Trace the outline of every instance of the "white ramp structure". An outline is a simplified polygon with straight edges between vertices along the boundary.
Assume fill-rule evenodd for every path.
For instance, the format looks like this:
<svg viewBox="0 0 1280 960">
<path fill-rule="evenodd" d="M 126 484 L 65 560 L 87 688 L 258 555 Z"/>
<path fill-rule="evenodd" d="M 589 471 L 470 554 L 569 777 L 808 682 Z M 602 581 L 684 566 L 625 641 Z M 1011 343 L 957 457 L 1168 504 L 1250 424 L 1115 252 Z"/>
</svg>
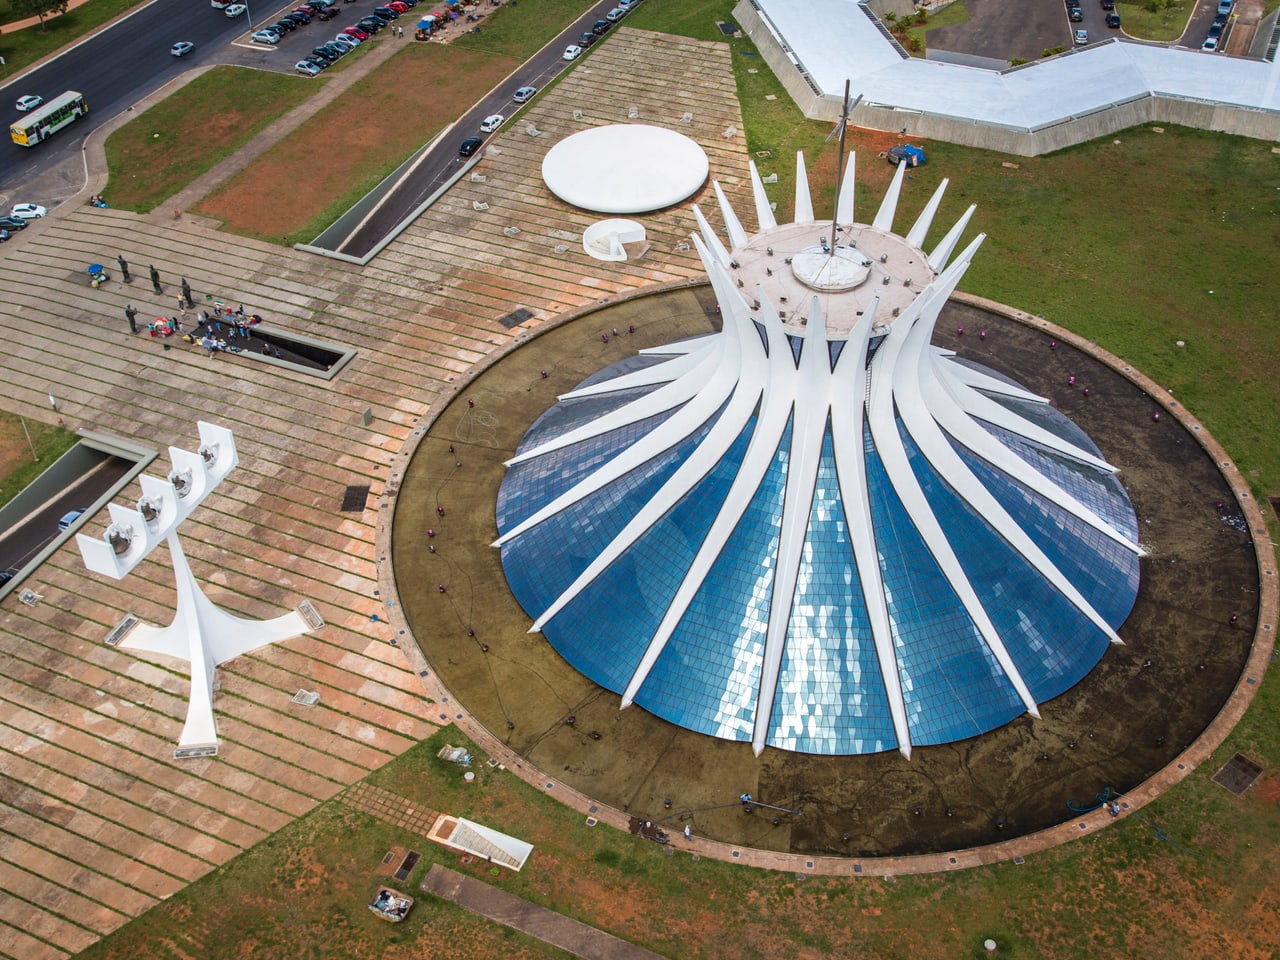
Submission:
<svg viewBox="0 0 1280 960">
<path fill-rule="evenodd" d="M 894 232 L 906 165 L 877 204 L 855 196 L 852 158 L 829 216 L 815 212 L 802 157 L 796 159 L 795 220 L 779 224 L 754 167 L 751 171 L 757 230 L 753 235 L 717 186 L 722 237 L 695 205 L 693 240 L 719 304 L 720 331 L 642 352 L 586 379 L 535 422 L 508 463 L 496 513 L 506 580 L 533 623 L 579 672 L 634 705 L 695 732 L 765 747 L 834 756 L 961 742 L 1029 714 L 1082 679 L 1114 644 L 1137 595 L 1141 556 L 1136 515 L 1115 469 L 1078 426 L 1010 377 L 932 343 L 935 325 L 984 238 L 960 242 L 973 208 L 928 245 L 946 180 L 903 233 Z"/>
<path fill-rule="evenodd" d="M 232 431 L 204 422 L 198 422 L 201 445 L 195 453 L 170 446 L 171 472 L 165 480 L 143 474 L 139 478 L 144 493 L 134 510 L 110 503 L 111 524 L 100 539 L 80 534 L 76 538 L 88 570 L 121 581 L 162 542 L 168 542 L 176 579 L 177 611 L 173 622 L 165 627 L 138 625 L 120 646 L 188 660 L 191 670 L 191 684 L 187 716 L 174 756 L 180 759 L 216 755 L 218 740 L 212 705 L 215 667 L 259 647 L 308 632 L 311 627 L 297 610 L 267 621 L 246 620 L 224 612 L 207 598 L 194 577 L 178 538 L 178 527 L 239 462 Z"/>
</svg>

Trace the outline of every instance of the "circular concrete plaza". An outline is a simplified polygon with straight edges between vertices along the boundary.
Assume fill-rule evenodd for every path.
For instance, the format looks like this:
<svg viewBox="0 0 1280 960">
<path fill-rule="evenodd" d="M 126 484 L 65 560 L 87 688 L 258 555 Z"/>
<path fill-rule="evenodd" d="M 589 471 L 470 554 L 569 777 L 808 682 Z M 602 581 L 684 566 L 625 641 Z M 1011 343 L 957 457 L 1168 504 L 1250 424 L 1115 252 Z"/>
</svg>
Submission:
<svg viewBox="0 0 1280 960">
<path fill-rule="evenodd" d="M 661 824 L 674 836 L 688 823 L 697 836 L 731 845 L 803 857 L 898 858 L 1002 844 L 992 858 L 1075 836 L 1081 812 L 1096 809 L 1103 790 L 1123 796 L 1142 784 L 1174 782 L 1188 750 L 1220 713 L 1235 715 L 1255 687 L 1241 682 L 1259 618 L 1259 570 L 1248 525 L 1219 466 L 1187 427 L 1124 374 L 1037 327 L 955 301 L 947 306 L 934 341 L 1012 377 L 1051 401 L 1084 429 L 1121 473 L 1139 518 L 1144 556 L 1139 597 L 1115 644 L 1082 683 L 1028 715 L 979 738 L 915 750 L 909 760 L 895 751 L 870 756 L 820 757 L 767 749 L 757 758 L 749 746 L 695 734 L 666 723 L 586 680 L 557 656 L 507 590 L 495 538 L 495 500 L 507 460 L 531 423 L 563 393 L 602 368 L 641 349 L 711 332 L 718 326 L 713 294 L 706 285 L 642 296 L 589 311 L 521 344 L 467 381 L 421 436 L 398 493 L 391 538 L 395 581 L 410 630 L 449 696 L 530 767 L 602 804 Z M 745 814 L 738 798 L 744 792 L 769 805 Z M 601 610 L 601 642 L 608 643 L 608 610 Z"/>
<path fill-rule="evenodd" d="M 689 137 L 661 127 L 637 124 L 595 127 L 569 136 L 550 149 L 542 163 L 542 176 L 549 190 L 562 200 L 578 208 L 601 213 L 630 214 L 650 212 L 670 207 L 697 192 L 707 180 L 710 162 L 701 147 Z"/>
</svg>

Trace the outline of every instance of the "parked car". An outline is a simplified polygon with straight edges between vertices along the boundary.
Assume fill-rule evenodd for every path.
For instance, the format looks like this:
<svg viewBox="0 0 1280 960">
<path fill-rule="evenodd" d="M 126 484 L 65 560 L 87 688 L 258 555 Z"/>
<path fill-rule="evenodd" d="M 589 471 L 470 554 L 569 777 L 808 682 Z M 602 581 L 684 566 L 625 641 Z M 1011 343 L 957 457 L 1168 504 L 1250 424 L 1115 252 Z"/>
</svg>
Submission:
<svg viewBox="0 0 1280 960">
<path fill-rule="evenodd" d="M 224 12 L 227 17 L 234 18 L 243 14 L 248 10 L 247 5 L 240 3 L 235 3 L 226 7 Z"/>
<path fill-rule="evenodd" d="M 332 65 L 332 61 L 325 57 L 321 57 L 311 54 L 302 59 L 321 70 L 326 69 Z"/>
<path fill-rule="evenodd" d="M 410 8 L 410 6 L 402 0 L 392 0 L 385 5 L 390 9 L 402 14 L 407 13 Z"/>
<path fill-rule="evenodd" d="M 473 136 L 464 140 L 460 146 L 458 154 L 462 157 L 470 157 L 479 150 L 483 143 L 483 138 L 478 136 Z"/>
<path fill-rule="evenodd" d="M 1077 29 L 1074 34 L 1074 43 L 1077 45 L 1084 45 L 1088 43 L 1088 34 L 1086 29 Z"/>
<path fill-rule="evenodd" d="M 1101 8 L 1105 11 L 1109 11 L 1114 10 L 1114 0 L 1101 0 Z"/>
<path fill-rule="evenodd" d="M 1214 37 L 1207 37 L 1202 45 L 1201 50 L 1207 52 L 1215 52 L 1218 48 L 1218 38 Z"/>
<path fill-rule="evenodd" d="M 576 43 L 584 49 L 590 47 L 598 38 L 595 33 L 587 32 L 583 32 Z"/>
<path fill-rule="evenodd" d="M 275 31 L 268 29 L 262 29 L 252 34 L 251 38 L 252 42 L 260 43 L 270 45 L 274 45 L 279 42 L 280 36 Z"/>
<path fill-rule="evenodd" d="M 628 12 L 635 8 L 638 4 L 640 0 L 617 0 L 618 6 L 628 11 Z"/>
<path fill-rule="evenodd" d="M 27 221 L 19 217 L 9 216 L 4 216 L 0 218 L 0 227 L 9 231 L 25 229 Z"/>
<path fill-rule="evenodd" d="M 1220 38 L 1223 32 L 1224 26 L 1215 22 L 1210 27 L 1207 36 L 1211 38 Z"/>
<path fill-rule="evenodd" d="M 81 508 L 70 511 L 62 516 L 58 522 L 58 528 L 59 532 L 67 530 L 70 527 L 85 513 L 85 509 Z"/>
<path fill-rule="evenodd" d="M 195 44 L 189 41 L 181 41 L 173 44 L 170 49 L 171 55 L 176 58 L 184 56 L 194 50 Z"/>
<path fill-rule="evenodd" d="M 597 20 L 592 27 L 592 32 L 598 37 L 603 35 L 611 28 L 612 24 L 606 20 Z"/>
<path fill-rule="evenodd" d="M 357 26 L 371 33 L 376 33 L 388 24 L 378 16 L 369 15 L 356 22 Z"/>
<path fill-rule="evenodd" d="M 211 0 L 211 6 L 215 9 L 224 9 L 230 5 L 230 0 Z"/>
<path fill-rule="evenodd" d="M 322 45 L 315 48 L 311 51 L 312 56 L 320 57 L 327 60 L 331 63 L 339 59 L 339 56 L 325 46 Z"/>
<path fill-rule="evenodd" d="M 271 30 L 281 37 L 297 28 L 297 24 L 283 19 L 270 25 L 266 28 Z"/>
<path fill-rule="evenodd" d="M 286 18 L 292 19 L 296 19 L 298 23 L 306 24 L 310 22 L 315 12 L 310 8 L 303 5 L 286 15 Z"/>
<path fill-rule="evenodd" d="M 308 14 L 300 13 L 295 11 L 286 14 L 281 17 L 281 22 L 287 22 L 293 25 L 295 29 L 310 23 L 311 18 Z"/>
<path fill-rule="evenodd" d="M 389 23 L 400 16 L 399 12 L 385 6 L 374 7 L 373 15 L 380 17 Z"/>
<path fill-rule="evenodd" d="M 354 49 L 361 43 L 357 39 L 346 34 L 339 34 L 330 42 L 339 44 L 349 51 Z"/>
<path fill-rule="evenodd" d="M 11 212 L 12 217 L 24 220 L 43 218 L 47 213 L 46 207 L 31 203 L 20 203 L 13 206 Z"/>
<path fill-rule="evenodd" d="M 1118 29 L 1121 25 L 1121 17 L 1116 13 L 1112 12 L 1106 16 L 1105 20 L 1107 28 Z"/>
<path fill-rule="evenodd" d="M 295 71 L 306 76 L 314 76 L 319 74 L 322 68 L 306 60 L 300 60 L 295 65 Z"/>
<path fill-rule="evenodd" d="M 620 7 L 614 7 L 605 15 L 605 19 L 613 24 L 619 21 L 626 15 L 627 11 Z"/>
<path fill-rule="evenodd" d="M 572 61 L 577 59 L 583 52 L 582 47 L 575 45 L 569 45 L 565 50 L 563 56 L 563 61 Z"/>
<path fill-rule="evenodd" d="M 362 41 L 368 39 L 369 33 L 357 26 L 349 26 L 342 29 L 341 33 Z"/>
<path fill-rule="evenodd" d="M 1083 19 L 1083 14 L 1081 8 L 1078 6 L 1073 6 L 1068 9 L 1069 20 L 1072 22 L 1081 22 Z"/>
<path fill-rule="evenodd" d="M 1231 13 L 1233 5 L 1233 0 L 1220 0 L 1217 6 L 1216 13 L 1224 15 L 1228 15 Z"/>
<path fill-rule="evenodd" d="M 338 58 L 344 56 L 352 49 L 335 41 L 329 41 L 321 45 L 323 49 L 330 52 Z"/>
<path fill-rule="evenodd" d="M 505 120 L 504 115 L 494 114 L 485 118 L 480 125 L 481 132 L 487 134 L 494 132 L 502 125 Z"/>
<path fill-rule="evenodd" d="M 39 106 L 44 102 L 42 97 L 38 95 L 23 95 L 18 98 L 15 104 L 16 108 L 19 112 L 26 112 Z"/>
</svg>

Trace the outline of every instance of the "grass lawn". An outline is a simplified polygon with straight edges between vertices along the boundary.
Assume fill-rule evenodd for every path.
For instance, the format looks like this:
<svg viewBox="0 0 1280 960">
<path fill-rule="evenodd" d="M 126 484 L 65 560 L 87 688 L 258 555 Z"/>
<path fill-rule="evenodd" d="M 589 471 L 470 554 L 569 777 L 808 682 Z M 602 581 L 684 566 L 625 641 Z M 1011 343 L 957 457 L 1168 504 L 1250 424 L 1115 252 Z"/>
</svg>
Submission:
<svg viewBox="0 0 1280 960">
<path fill-rule="evenodd" d="M 1194 5 L 1189 6 L 1186 0 L 1181 0 L 1170 7 L 1163 7 L 1154 13 L 1141 4 L 1116 1 L 1116 12 L 1120 15 L 1123 29 L 1126 34 L 1135 38 L 1155 42 L 1171 42 L 1181 37 L 1187 26 L 1190 15 L 1194 12 Z"/>
<path fill-rule="evenodd" d="M 258 132 L 316 91 L 311 79 L 224 65 L 204 73 L 115 132 L 106 141 L 109 180 L 106 192 L 113 206 L 141 213 L 147 212 L 251 141 Z"/>
<path fill-rule="evenodd" d="M 1169 960 L 1207 956 L 1264 957 L 1279 944 L 1275 855 L 1280 823 L 1275 799 L 1253 794 L 1240 801 L 1199 775 L 1160 801 L 1092 838 L 1033 857 L 1023 864 L 1004 863 L 951 875 L 843 880 L 754 870 L 688 855 L 675 827 L 673 851 L 609 828 L 586 826 L 585 818 L 476 756 L 476 782 L 464 784 L 461 769 L 434 756 L 442 744 L 467 745 L 458 731 L 447 727 L 367 778 L 408 801 L 491 826 L 533 843 L 534 852 L 520 874 L 476 862 L 331 800 L 79 955 L 86 960 L 190 956 L 293 960 L 300 957 L 542 958 L 565 954 L 424 894 L 417 887 L 435 862 L 679 960 L 752 960 L 778 957 L 946 960 L 982 956 L 982 940 L 996 939 L 1000 957 L 1033 959 L 1142 954 Z M 374 872 L 392 844 L 420 851 L 424 857 L 406 882 L 389 884 L 419 900 L 407 922 L 392 927 L 369 915 L 364 905 L 384 878 Z"/>
<path fill-rule="evenodd" d="M 0 508 L 8 503 L 59 457 L 77 442 L 78 437 L 74 432 L 58 426 L 0 411 L 0 468 Z"/>
</svg>

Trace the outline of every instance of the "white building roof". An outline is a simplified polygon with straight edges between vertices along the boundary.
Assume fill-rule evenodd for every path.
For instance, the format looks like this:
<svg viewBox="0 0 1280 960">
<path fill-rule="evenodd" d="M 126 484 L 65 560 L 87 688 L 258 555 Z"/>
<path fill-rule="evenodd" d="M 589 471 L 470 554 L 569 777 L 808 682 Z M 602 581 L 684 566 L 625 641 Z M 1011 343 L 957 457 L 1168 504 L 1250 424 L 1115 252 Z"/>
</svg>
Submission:
<svg viewBox="0 0 1280 960">
<path fill-rule="evenodd" d="M 1141 43 L 1118 37 L 1019 69 L 1003 73 L 965 65 L 904 57 L 855 0 L 755 0 L 758 7 L 777 32 L 787 50 L 825 94 L 839 97 L 848 78 L 854 95 L 862 94 L 866 102 L 1020 128 L 1035 128 L 1138 97 L 1159 94 L 1274 110 L 1280 109 L 1280 64 Z"/>
</svg>

